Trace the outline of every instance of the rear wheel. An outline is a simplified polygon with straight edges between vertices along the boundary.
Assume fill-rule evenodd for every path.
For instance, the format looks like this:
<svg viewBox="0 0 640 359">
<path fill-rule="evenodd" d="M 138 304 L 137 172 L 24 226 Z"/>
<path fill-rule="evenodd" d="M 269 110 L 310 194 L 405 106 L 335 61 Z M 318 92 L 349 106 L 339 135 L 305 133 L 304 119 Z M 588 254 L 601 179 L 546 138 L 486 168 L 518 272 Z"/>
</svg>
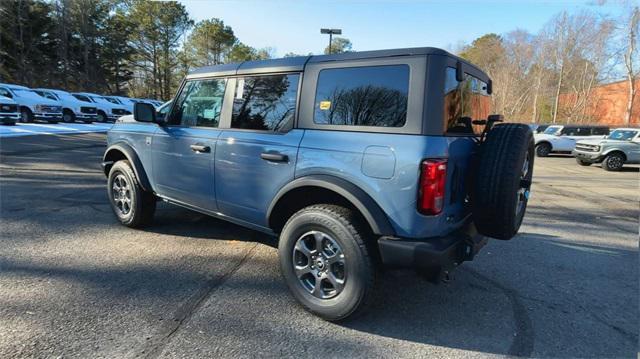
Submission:
<svg viewBox="0 0 640 359">
<path fill-rule="evenodd" d="M 502 124 L 496 126 L 489 132 L 485 141 L 480 147 L 479 158 L 475 167 L 475 179 L 473 183 L 472 198 L 472 211 L 475 224 L 480 233 L 493 238 L 505 240 L 511 239 L 518 231 L 523 219 L 528 201 L 532 179 L 534 159 L 534 142 L 532 132 L 527 125 L 517 124 Z"/>
<path fill-rule="evenodd" d="M 589 166 L 593 163 L 587 161 L 581 160 L 583 159 L 576 158 L 576 163 L 581 166 Z"/>
<path fill-rule="evenodd" d="M 107 189 L 112 209 L 120 222 L 124 225 L 132 228 L 141 227 L 151 222 L 155 213 L 156 205 L 156 197 L 151 193 L 144 190 L 139 184 L 132 168 L 129 162 L 124 159 L 115 163 L 110 170 L 108 180 L 108 185 Z"/>
<path fill-rule="evenodd" d="M 537 157 L 548 157 L 551 152 L 552 148 L 550 144 L 548 143 L 542 143 L 535 146 L 535 150 Z"/>
<path fill-rule="evenodd" d="M 329 321 L 335 321 L 363 313 L 373 298 L 376 269 L 364 241 L 368 231 L 353 211 L 336 205 L 322 204 L 307 207 L 294 214 L 286 223 L 280 236 L 278 251 L 282 275 L 295 298 L 309 311 Z"/>
<path fill-rule="evenodd" d="M 614 153 L 607 155 L 607 156 L 602 163 L 602 168 L 606 170 L 607 171 L 620 171 L 622 168 L 624 164 L 625 160 L 623 155 L 619 153 Z"/>
</svg>

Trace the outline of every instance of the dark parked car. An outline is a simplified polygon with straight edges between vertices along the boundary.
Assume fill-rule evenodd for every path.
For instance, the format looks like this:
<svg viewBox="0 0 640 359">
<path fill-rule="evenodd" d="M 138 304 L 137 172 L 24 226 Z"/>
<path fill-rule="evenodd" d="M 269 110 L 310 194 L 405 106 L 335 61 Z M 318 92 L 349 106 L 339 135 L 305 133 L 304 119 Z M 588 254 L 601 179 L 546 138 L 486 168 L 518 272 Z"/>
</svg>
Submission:
<svg viewBox="0 0 640 359">
<path fill-rule="evenodd" d="M 108 194 L 114 213 L 123 225 L 140 227 L 152 221 L 158 199 L 274 235 L 278 240 L 281 273 L 293 294 L 306 309 L 328 320 L 339 320 L 363 311 L 371 300 L 379 268 L 415 267 L 437 282 L 462 262 L 472 260 L 489 237 L 506 240 L 516 235 L 525 213 L 532 176 L 534 145 L 532 131 L 524 124 L 498 124 L 502 116 L 490 115 L 491 79 L 477 67 L 445 51 L 433 48 L 416 48 L 254 61 L 201 68 L 187 75 L 166 116 L 159 117 L 151 104 L 136 103 L 133 122 L 118 122 L 110 129 L 103 167 L 108 179 Z"/>
</svg>

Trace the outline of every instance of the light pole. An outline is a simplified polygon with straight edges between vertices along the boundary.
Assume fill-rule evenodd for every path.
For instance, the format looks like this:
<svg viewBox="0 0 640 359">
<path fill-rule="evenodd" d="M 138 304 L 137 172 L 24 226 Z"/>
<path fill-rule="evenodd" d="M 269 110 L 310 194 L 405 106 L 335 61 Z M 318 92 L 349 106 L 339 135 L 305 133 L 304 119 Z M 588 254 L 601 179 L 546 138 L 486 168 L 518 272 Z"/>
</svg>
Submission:
<svg viewBox="0 0 640 359">
<path fill-rule="evenodd" d="M 332 36 L 333 34 L 340 35 L 342 34 L 342 30 L 340 29 L 335 29 L 321 28 L 320 30 L 321 34 L 329 34 L 329 54 L 333 53 L 332 52 Z"/>
</svg>

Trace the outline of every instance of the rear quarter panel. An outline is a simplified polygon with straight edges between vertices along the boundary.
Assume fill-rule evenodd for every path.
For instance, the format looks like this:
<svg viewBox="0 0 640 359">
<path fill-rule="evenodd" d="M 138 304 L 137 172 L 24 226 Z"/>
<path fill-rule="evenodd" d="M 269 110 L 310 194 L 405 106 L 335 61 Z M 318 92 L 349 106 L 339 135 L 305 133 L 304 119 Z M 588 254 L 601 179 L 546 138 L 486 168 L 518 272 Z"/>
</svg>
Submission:
<svg viewBox="0 0 640 359">
<path fill-rule="evenodd" d="M 449 158 L 446 204 L 450 203 L 453 189 L 459 186 L 463 187 L 473 143 L 469 138 L 451 138 L 440 136 L 432 136 L 313 130 L 307 130 L 300 146 L 295 174 L 296 178 L 317 174 L 330 175 L 349 181 L 367 192 L 387 215 L 398 237 L 421 238 L 445 235 L 460 226 L 466 214 L 464 210 L 464 197 L 458 191 L 465 189 L 457 188 L 459 197 L 450 205 L 446 205 L 444 212 L 436 216 L 423 216 L 417 210 L 417 196 L 421 161 L 426 158 Z M 458 183 L 452 188 L 451 181 L 453 175 L 458 177 Z"/>
</svg>

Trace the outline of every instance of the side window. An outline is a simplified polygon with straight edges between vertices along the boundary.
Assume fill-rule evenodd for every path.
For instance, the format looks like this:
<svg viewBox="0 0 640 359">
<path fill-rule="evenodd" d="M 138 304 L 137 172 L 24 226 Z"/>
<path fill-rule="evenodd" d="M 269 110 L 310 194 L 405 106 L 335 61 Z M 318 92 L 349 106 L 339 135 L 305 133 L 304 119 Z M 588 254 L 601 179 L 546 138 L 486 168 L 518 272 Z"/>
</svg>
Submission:
<svg viewBox="0 0 640 359">
<path fill-rule="evenodd" d="M 318 77 L 317 87 L 315 100 L 314 123 L 319 124 L 361 126 L 390 127 L 403 127 L 406 121 L 409 86 L 409 76 L 410 70 L 408 65 L 388 65 L 384 66 L 358 67 L 329 69 L 321 70 Z"/>
<path fill-rule="evenodd" d="M 445 133 L 479 134 L 482 130 L 482 126 L 471 125 L 471 120 L 486 119 L 491 112 L 491 98 L 487 92 L 487 84 L 473 76 L 465 73 L 465 80 L 461 82 L 457 81 L 456 76 L 456 69 L 452 67 L 447 67 L 445 74 L 444 99 L 444 115 Z"/>
<path fill-rule="evenodd" d="M 605 127 L 596 127 L 592 129 L 592 135 L 597 136 L 608 135 L 609 133 L 609 129 Z"/>
<path fill-rule="evenodd" d="M 296 107 L 299 78 L 299 74 L 279 75 L 245 77 L 238 79 L 234 98 L 231 128 L 276 131 L 285 131 L 292 128 Z"/>
<path fill-rule="evenodd" d="M 195 80 L 187 82 L 176 101 L 177 106 L 172 114 L 171 124 L 189 127 L 218 127 L 224 96 L 226 84 L 226 79 L 208 79 L 204 80 Z"/>
<path fill-rule="evenodd" d="M 578 128 L 576 127 L 569 127 L 565 126 L 562 130 L 560 134 L 561 135 L 570 136 L 574 136 L 578 135 Z"/>
<path fill-rule="evenodd" d="M 4 88 L 0 88 L 0 96 L 8 97 L 9 98 L 13 98 L 13 94 L 11 92 Z"/>
</svg>

